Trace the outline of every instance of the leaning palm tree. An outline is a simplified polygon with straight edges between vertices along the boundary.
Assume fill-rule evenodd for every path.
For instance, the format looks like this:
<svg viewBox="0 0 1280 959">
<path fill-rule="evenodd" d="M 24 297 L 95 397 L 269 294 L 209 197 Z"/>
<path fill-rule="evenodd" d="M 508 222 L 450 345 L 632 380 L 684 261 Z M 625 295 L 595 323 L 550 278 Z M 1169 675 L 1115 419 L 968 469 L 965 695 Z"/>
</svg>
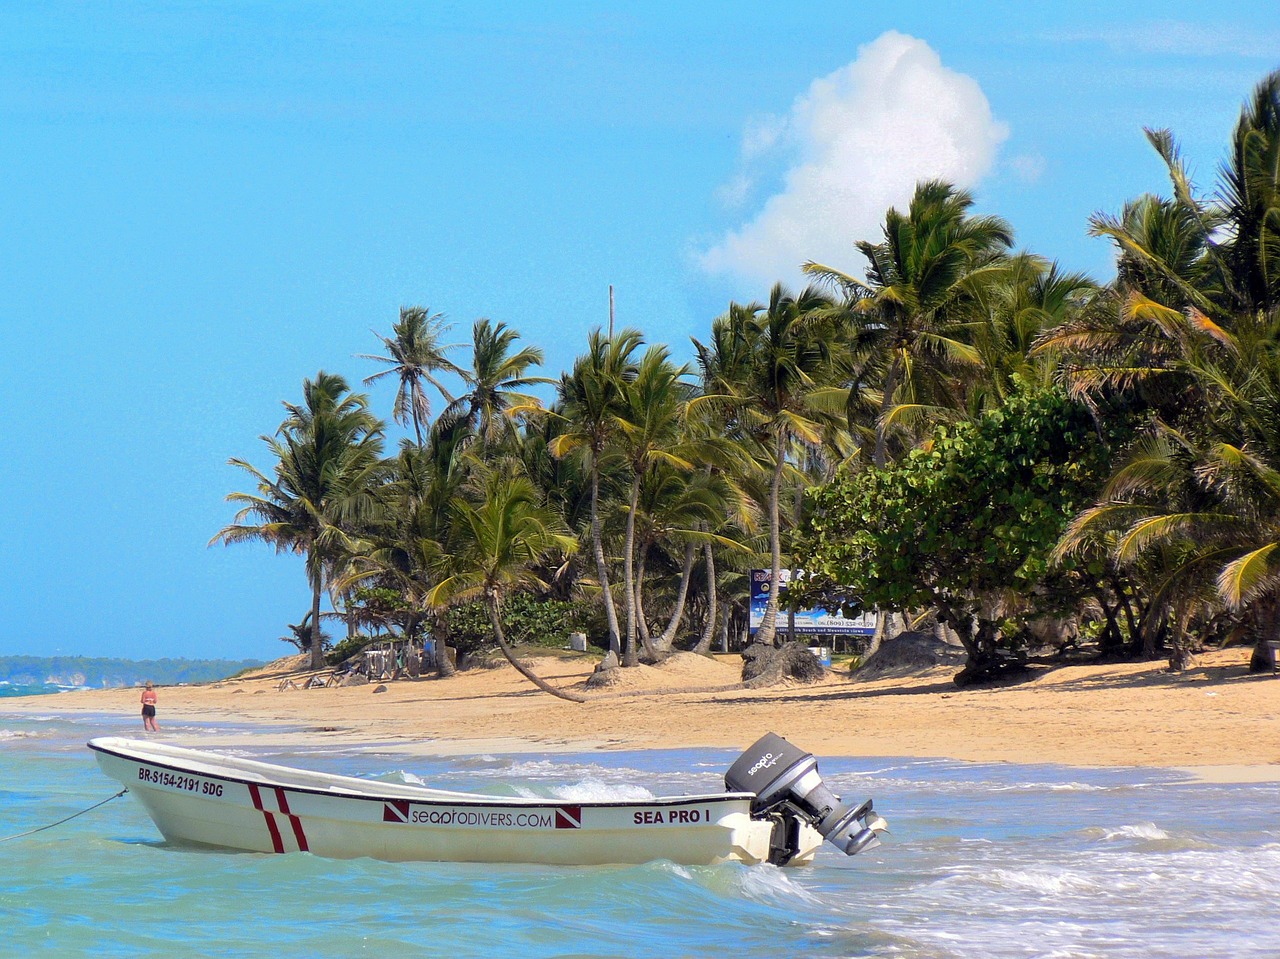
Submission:
<svg viewBox="0 0 1280 959">
<path fill-rule="evenodd" d="M 535 487 L 527 478 L 496 469 L 479 478 L 473 498 L 455 501 L 451 534 L 451 571 L 428 594 L 427 601 L 434 605 L 479 597 L 483 601 L 497 644 L 513 667 L 540 689 L 556 697 L 575 702 L 585 702 L 587 697 L 551 686 L 518 659 L 506 639 L 502 619 L 502 602 L 511 592 L 524 588 L 545 588 L 545 584 L 534 571 L 550 554 L 563 555 L 576 550 L 576 541 L 541 502 Z"/>
<path fill-rule="evenodd" d="M 1005 278 L 1004 253 L 1012 242 L 1012 229 L 999 217 L 972 215 L 973 195 L 939 180 L 919 183 L 905 215 L 893 207 L 886 214 L 881 243 L 859 241 L 856 246 L 867 260 L 866 282 L 831 266 L 808 261 L 804 272 L 843 295 L 842 313 L 849 326 L 850 352 L 860 366 L 853 378 L 849 407 L 852 412 L 871 397 L 876 406 L 874 464 L 881 468 L 887 463 L 889 434 L 895 409 L 923 405 L 938 408 L 959 405 L 957 385 L 961 374 L 978 370 L 982 358 L 969 340 L 969 325 L 987 288 Z"/>
<path fill-rule="evenodd" d="M 306 572 L 311 592 L 311 668 L 322 668 L 324 660 L 320 629 L 320 600 L 327 583 L 333 579 L 336 561 L 354 548 L 349 532 L 369 515 L 376 507 L 376 490 L 382 478 L 382 423 L 368 411 L 367 397 L 349 393 L 345 379 L 322 371 L 314 380 L 304 381 L 304 404 L 285 404 L 289 415 L 276 435 L 262 437 L 276 461 L 270 475 L 235 457 L 229 463 L 247 472 L 255 481 L 256 493 L 232 492 L 226 498 L 241 507 L 233 521 L 212 537 L 209 543 L 266 542 L 280 552 L 293 552 L 306 556 Z"/>
<path fill-rule="evenodd" d="M 439 372 L 459 373 L 458 368 L 445 356 L 451 347 L 440 342 L 450 328 L 446 325 L 442 314 L 432 314 L 422 306 L 400 308 L 400 317 L 389 337 L 374 333 L 386 348 L 386 355 L 358 354 L 360 358 L 386 364 L 388 368 L 364 378 L 363 383 L 368 386 L 387 376 L 394 376 L 399 381 L 392 413 L 395 421 L 405 426 L 412 424 L 418 445 L 422 446 L 425 426 L 430 421 L 430 404 L 424 384 L 430 384 L 450 403 L 453 398 L 434 375 Z"/>
<path fill-rule="evenodd" d="M 729 311 L 714 322 L 711 346 L 694 341 L 703 373 L 703 393 L 687 404 L 692 415 L 707 407 L 720 409 L 747 443 L 759 450 L 770 477 L 767 505 L 770 552 L 770 594 L 756 640 L 764 644 L 775 643 L 779 585 L 781 581 L 781 490 L 789 452 L 794 443 L 821 444 L 824 427 L 835 422 L 836 414 L 843 409 L 844 392 L 834 385 L 840 370 L 839 358 L 833 354 L 832 301 L 812 287 L 795 296 L 779 284 L 772 289 L 768 306 L 732 304 Z"/>
</svg>

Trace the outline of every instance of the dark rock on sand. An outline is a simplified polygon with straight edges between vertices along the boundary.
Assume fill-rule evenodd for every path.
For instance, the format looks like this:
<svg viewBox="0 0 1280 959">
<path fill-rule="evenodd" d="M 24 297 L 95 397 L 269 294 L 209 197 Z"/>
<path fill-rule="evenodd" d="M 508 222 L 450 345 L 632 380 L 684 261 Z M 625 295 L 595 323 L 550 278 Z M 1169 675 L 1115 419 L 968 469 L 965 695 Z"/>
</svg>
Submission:
<svg viewBox="0 0 1280 959">
<path fill-rule="evenodd" d="M 742 655 L 744 662 L 741 680 L 750 687 L 761 687 L 774 685 L 789 678 L 806 683 L 819 682 L 826 673 L 815 655 L 806 647 L 798 644 L 785 644 L 781 647 L 753 644 L 743 650 Z"/>
<path fill-rule="evenodd" d="M 618 684 L 621 680 L 620 671 L 620 664 L 616 654 L 611 649 L 596 667 L 592 674 L 585 683 L 586 688 L 591 689 L 604 688 Z"/>
<path fill-rule="evenodd" d="M 871 680 L 910 676 L 942 666 L 959 668 L 964 666 L 967 657 L 963 647 L 946 642 L 931 632 L 908 631 L 883 641 L 878 649 L 851 675 L 854 680 Z"/>
</svg>

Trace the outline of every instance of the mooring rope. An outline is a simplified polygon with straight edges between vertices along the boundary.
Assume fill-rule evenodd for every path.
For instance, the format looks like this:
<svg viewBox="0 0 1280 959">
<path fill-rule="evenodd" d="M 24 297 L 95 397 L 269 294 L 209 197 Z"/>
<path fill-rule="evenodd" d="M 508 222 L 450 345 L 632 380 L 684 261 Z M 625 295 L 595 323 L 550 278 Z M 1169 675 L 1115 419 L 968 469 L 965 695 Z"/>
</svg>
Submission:
<svg viewBox="0 0 1280 959">
<path fill-rule="evenodd" d="M 0 843 L 21 838 L 58 826 L 93 810 L 127 793 L 129 789 L 125 788 L 112 796 L 62 819 L 44 826 L 21 833 L 1 838 Z"/>
</svg>

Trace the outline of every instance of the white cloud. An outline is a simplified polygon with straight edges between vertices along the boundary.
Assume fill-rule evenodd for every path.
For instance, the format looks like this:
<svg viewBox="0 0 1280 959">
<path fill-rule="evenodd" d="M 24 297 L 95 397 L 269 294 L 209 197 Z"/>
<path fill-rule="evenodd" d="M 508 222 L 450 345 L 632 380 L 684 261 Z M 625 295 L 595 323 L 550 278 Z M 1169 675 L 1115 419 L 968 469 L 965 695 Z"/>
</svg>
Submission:
<svg viewBox="0 0 1280 959">
<path fill-rule="evenodd" d="M 945 67 L 936 52 L 922 41 L 893 31 L 858 49 L 857 60 L 813 82 L 785 117 L 754 121 L 743 136 L 743 164 L 759 164 L 785 150 L 791 161 L 782 190 L 766 200 L 757 216 L 698 257 L 707 272 L 732 274 L 765 286 L 779 279 L 795 284 L 802 282 L 800 264 L 812 259 L 848 270 L 862 268 L 852 243 L 861 239 L 879 239 L 879 226 L 889 205 L 905 206 L 918 180 L 940 178 L 971 188 L 991 169 L 1000 143 L 1008 136 L 1007 127 L 993 118 L 987 99 L 975 80 Z M 726 192 L 738 197 L 751 175 L 739 172 Z"/>
</svg>

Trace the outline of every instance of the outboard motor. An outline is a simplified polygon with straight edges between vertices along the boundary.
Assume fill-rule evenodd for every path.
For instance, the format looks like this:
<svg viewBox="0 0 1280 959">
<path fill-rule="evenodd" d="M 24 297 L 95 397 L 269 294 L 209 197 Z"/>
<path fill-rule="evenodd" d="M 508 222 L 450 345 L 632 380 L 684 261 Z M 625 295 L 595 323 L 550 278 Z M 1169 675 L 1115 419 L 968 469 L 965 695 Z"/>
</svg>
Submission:
<svg viewBox="0 0 1280 959">
<path fill-rule="evenodd" d="M 751 809 L 753 818 L 774 820 L 770 862 L 783 865 L 798 852 L 799 826 L 802 821 L 811 825 L 828 841 L 850 856 L 879 844 L 878 834 L 887 828 L 885 821 L 874 813 L 872 801 L 868 800 L 856 807 L 841 802 L 819 776 L 815 757 L 794 746 L 776 734 L 765 735 L 739 757 L 725 775 L 725 785 L 731 791 L 755 794 Z"/>
</svg>

